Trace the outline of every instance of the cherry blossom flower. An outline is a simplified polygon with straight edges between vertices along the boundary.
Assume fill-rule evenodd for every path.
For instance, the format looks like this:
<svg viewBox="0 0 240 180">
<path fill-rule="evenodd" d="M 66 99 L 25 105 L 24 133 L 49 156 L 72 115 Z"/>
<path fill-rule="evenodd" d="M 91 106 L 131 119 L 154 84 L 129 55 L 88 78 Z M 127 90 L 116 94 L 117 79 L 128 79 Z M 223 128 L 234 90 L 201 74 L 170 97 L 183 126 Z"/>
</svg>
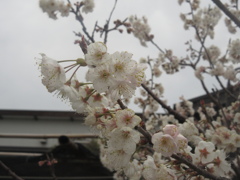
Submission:
<svg viewBox="0 0 240 180">
<path fill-rule="evenodd" d="M 90 44 L 87 48 L 87 54 L 85 54 L 85 59 L 87 64 L 91 66 L 96 66 L 103 63 L 109 59 L 109 54 L 107 52 L 107 48 L 105 44 L 101 42 L 97 42 Z"/>
<path fill-rule="evenodd" d="M 115 52 L 115 53 L 111 55 L 111 71 L 117 80 L 118 79 L 126 79 L 126 76 L 134 71 L 136 63 L 135 61 L 131 60 L 132 56 L 133 55 L 127 52 Z"/>
<path fill-rule="evenodd" d="M 117 170 L 122 168 L 126 166 L 129 162 L 131 158 L 132 154 L 130 154 L 121 149 L 119 150 L 108 148 L 106 152 L 106 160 L 107 164 L 109 164 L 112 169 Z"/>
<path fill-rule="evenodd" d="M 40 65 L 42 76 L 43 76 L 42 81 L 43 85 L 45 85 L 49 92 L 52 92 L 62 87 L 66 81 L 66 76 L 63 67 L 59 65 L 57 61 L 52 59 L 48 57 L 44 54 L 41 54 L 42 57 Z"/>
<path fill-rule="evenodd" d="M 224 78 L 231 81 L 236 82 L 237 80 L 234 68 L 231 64 L 230 66 L 227 67 L 223 75 Z"/>
<path fill-rule="evenodd" d="M 166 125 L 163 129 L 163 133 L 165 134 L 168 134 L 173 137 L 175 138 L 176 137 L 179 135 L 178 127 L 175 125 L 170 124 Z"/>
<path fill-rule="evenodd" d="M 100 122 L 99 122 L 102 115 L 103 114 L 102 109 L 103 108 L 98 107 L 92 108 L 91 106 L 87 106 L 86 109 L 88 113 L 87 117 L 85 119 L 85 124 L 89 126 L 96 126 L 97 124 L 98 123 L 102 123 Z"/>
<path fill-rule="evenodd" d="M 133 110 L 129 109 L 123 109 L 125 110 L 121 110 L 117 111 L 115 116 L 117 125 L 119 127 L 125 127 L 123 126 L 133 128 L 138 125 L 141 121 L 141 118 L 139 116 L 135 115 L 135 112 Z"/>
<path fill-rule="evenodd" d="M 86 13 L 86 14 L 90 12 L 93 12 L 93 10 L 95 6 L 94 0 L 83 0 L 83 3 L 82 12 Z"/>
<path fill-rule="evenodd" d="M 150 30 L 151 30 L 147 22 L 147 18 L 146 17 L 142 17 L 142 19 L 138 18 L 135 16 L 130 16 L 129 19 L 129 21 L 131 25 L 132 31 L 134 36 L 139 39 L 142 46 L 146 46 L 146 42 L 150 40 L 149 37 Z"/>
<path fill-rule="evenodd" d="M 224 176 L 222 177 L 226 176 L 229 171 L 231 171 L 231 165 L 225 160 L 226 158 L 226 153 L 225 155 L 224 151 L 220 150 L 216 150 L 214 154 L 213 165 L 214 163 L 213 170 L 214 170 L 213 173 L 214 174 L 218 176 Z"/>
<path fill-rule="evenodd" d="M 89 97 L 88 102 L 91 107 L 108 107 L 109 103 L 109 101 L 106 97 L 106 96 L 103 95 L 98 93 L 95 93 L 93 94 Z"/>
<path fill-rule="evenodd" d="M 130 80 L 131 84 L 135 86 L 135 87 L 139 87 L 145 80 L 146 76 L 145 75 L 145 71 L 147 68 L 148 67 L 144 64 L 139 64 L 135 63 L 135 66 L 133 72 L 130 74 L 128 74 L 128 79 Z"/>
<path fill-rule="evenodd" d="M 109 88 L 109 91 L 111 99 L 115 102 L 117 100 L 121 98 L 122 95 L 125 98 L 131 98 L 135 93 L 135 91 L 136 87 L 132 84 L 129 82 L 127 82 L 123 80 L 121 81 L 114 81 L 113 85 Z"/>
<path fill-rule="evenodd" d="M 203 163 L 207 163 L 212 161 L 214 158 L 214 153 L 215 147 L 213 143 L 204 141 L 200 141 L 198 145 L 195 149 L 195 155 L 199 157 L 200 157 L 200 161 Z"/>
<path fill-rule="evenodd" d="M 91 72 L 91 79 L 90 79 L 93 83 L 94 88 L 100 93 L 108 91 L 108 90 L 112 85 L 113 87 L 114 79 L 112 75 L 112 71 L 111 73 L 110 68 L 108 64 L 106 64 L 108 63 L 104 64 L 95 68 L 93 72 Z"/>
<path fill-rule="evenodd" d="M 145 179 L 150 180 L 156 180 L 157 178 L 157 168 L 152 157 L 151 156 L 147 156 L 147 160 L 144 161 L 143 166 L 143 170 L 142 174 Z"/>
<path fill-rule="evenodd" d="M 234 40 L 233 40 L 230 45 L 229 48 L 229 56 L 232 61 L 232 62 L 237 63 L 239 63 L 240 61 L 240 40 L 238 39 Z"/>
<path fill-rule="evenodd" d="M 179 134 L 174 138 L 176 139 L 174 139 L 176 143 L 179 150 L 183 150 L 187 148 L 188 146 L 188 141 L 183 135 Z"/>
<path fill-rule="evenodd" d="M 203 53 L 203 59 L 206 60 L 210 61 L 211 63 L 215 64 L 217 60 L 221 53 L 219 48 L 217 46 L 213 45 L 212 45 L 208 48 L 207 48 L 206 52 Z"/>
<path fill-rule="evenodd" d="M 217 76 L 225 74 L 224 73 L 224 68 L 222 63 L 218 62 L 217 62 L 214 67 L 210 72 L 211 75 L 216 75 Z"/>
<path fill-rule="evenodd" d="M 177 152 L 178 150 L 177 144 L 176 143 L 173 138 L 173 137 L 168 134 L 163 134 L 160 132 L 155 134 L 152 137 L 153 149 L 157 152 L 161 153 L 164 156 L 168 157 L 172 155 L 172 154 Z"/>
<path fill-rule="evenodd" d="M 194 126 L 193 120 L 192 118 L 188 118 L 184 123 L 179 125 L 179 127 L 180 133 L 190 141 L 193 142 L 195 136 L 199 134 L 198 130 L 195 125 Z"/>
<path fill-rule="evenodd" d="M 156 166 L 152 157 L 150 156 L 148 156 L 146 161 L 144 162 L 143 167 L 143 172 L 142 174 L 145 179 L 150 180 L 177 180 L 177 178 L 175 174 L 168 168 L 165 165 L 161 164 L 158 166 Z"/>
<path fill-rule="evenodd" d="M 110 149 L 114 149 L 118 150 L 122 149 L 125 152 L 131 154 L 135 151 L 136 147 L 136 145 L 140 140 L 140 136 L 139 132 L 136 131 L 129 127 L 123 127 L 121 128 L 117 128 L 112 131 L 109 135 L 110 138 L 108 142 L 108 145 Z"/>
<path fill-rule="evenodd" d="M 133 161 L 128 163 L 128 165 L 123 168 L 123 170 L 126 176 L 130 179 L 135 180 L 139 180 L 141 178 L 142 174 L 143 165 L 137 160 L 135 159 L 133 159 Z"/>
<path fill-rule="evenodd" d="M 75 99 L 71 101 L 72 108 L 77 112 L 80 113 L 86 112 L 86 108 L 88 104 L 88 98 L 87 89 L 89 88 L 85 87 L 85 89 L 81 87 L 79 87 L 78 92 L 78 97 Z"/>
<path fill-rule="evenodd" d="M 70 11 L 70 7 L 71 7 L 69 3 L 65 4 L 64 1 L 58 0 L 40 0 L 39 3 L 39 5 L 43 12 L 46 12 L 50 18 L 55 19 L 57 19 L 57 12 L 60 12 L 61 14 L 61 16 L 68 16 Z"/>
<path fill-rule="evenodd" d="M 204 80 L 203 79 L 202 73 L 205 72 L 205 67 L 201 66 L 197 68 L 196 68 L 195 72 L 195 76 L 200 80 Z"/>
<path fill-rule="evenodd" d="M 58 97 L 62 98 L 63 99 L 70 99 L 68 100 L 73 101 L 77 99 L 78 95 L 78 93 L 76 89 L 71 85 L 64 84 L 63 86 L 58 89 L 59 93 L 58 91 Z"/>
<path fill-rule="evenodd" d="M 238 124 L 240 124 L 240 113 L 236 113 L 234 117 L 234 122 Z"/>
</svg>

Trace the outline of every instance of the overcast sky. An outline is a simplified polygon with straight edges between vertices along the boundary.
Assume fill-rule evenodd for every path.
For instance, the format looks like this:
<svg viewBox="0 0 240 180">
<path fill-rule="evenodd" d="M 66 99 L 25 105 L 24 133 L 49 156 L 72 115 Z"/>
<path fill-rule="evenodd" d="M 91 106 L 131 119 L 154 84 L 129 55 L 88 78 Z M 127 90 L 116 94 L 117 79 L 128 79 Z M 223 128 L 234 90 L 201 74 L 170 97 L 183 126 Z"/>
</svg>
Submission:
<svg viewBox="0 0 240 180">
<path fill-rule="evenodd" d="M 19 1 L 15 0 L 8 0 L 6 1 L 0 1 L 0 57 L 1 61 L 0 72 L 0 109 L 49 110 L 71 110 L 70 106 L 64 103 L 54 95 L 47 92 L 46 88 L 41 83 L 40 74 L 36 65 L 35 57 L 40 57 L 38 53 L 44 53 L 55 60 L 74 59 L 84 56 L 79 47 L 73 44 L 76 38 L 72 31 L 78 31 L 81 27 L 71 14 L 68 18 L 59 17 L 58 21 L 48 18 L 47 14 L 42 12 L 38 5 L 38 0 L 23 0 Z M 119 0 L 112 19 L 114 20 L 118 18 L 122 20 L 130 15 L 147 16 L 152 30 L 151 32 L 155 35 L 155 41 L 160 45 L 162 49 L 173 49 L 177 56 L 184 56 L 185 49 L 184 42 L 194 37 L 191 32 L 187 32 L 183 30 L 183 24 L 179 17 L 179 12 L 184 11 L 184 7 L 179 7 L 177 0 L 172 1 L 160 0 Z M 165 86 L 165 98 L 168 99 L 170 104 L 178 102 L 181 95 L 187 98 L 192 98 L 204 93 L 199 83 L 193 75 L 192 69 L 188 73 L 179 73 L 173 76 L 167 76 L 163 75 L 159 80 Z M 109 35 L 108 49 L 112 53 L 116 51 L 127 51 L 133 53 L 133 59 L 137 60 L 141 57 L 158 57 L 158 52 L 150 43 L 147 48 L 141 47 L 139 41 L 131 36 L 126 34 L 122 35 L 116 32 Z M 93 13 L 89 14 L 85 18 L 86 25 L 91 32 L 97 18 L 99 24 L 104 24 L 109 14 L 114 3 L 114 0 L 96 0 L 96 6 Z M 217 35 L 217 44 L 224 45 L 228 40 L 226 33 L 222 34 L 222 28 Z"/>
</svg>

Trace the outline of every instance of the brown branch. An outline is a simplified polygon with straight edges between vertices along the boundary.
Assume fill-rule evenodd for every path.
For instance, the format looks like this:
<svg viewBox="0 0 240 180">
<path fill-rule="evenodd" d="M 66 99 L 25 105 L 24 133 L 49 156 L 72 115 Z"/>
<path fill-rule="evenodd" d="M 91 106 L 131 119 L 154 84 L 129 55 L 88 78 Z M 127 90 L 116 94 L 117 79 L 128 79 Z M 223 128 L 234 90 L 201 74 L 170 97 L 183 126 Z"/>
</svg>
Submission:
<svg viewBox="0 0 240 180">
<path fill-rule="evenodd" d="M 87 54 L 87 42 L 85 40 L 84 36 L 82 36 L 82 39 L 79 44 L 84 54 Z"/>
<path fill-rule="evenodd" d="M 70 13 L 71 12 L 75 15 L 75 19 L 76 18 L 79 23 L 80 21 L 80 23 L 82 27 L 82 29 L 85 34 L 92 43 L 93 43 L 95 42 L 92 36 L 89 35 L 91 34 L 89 34 L 85 25 L 83 21 L 83 18 L 80 12 L 80 8 L 76 7 L 76 10 L 73 10 L 75 9 L 71 7 Z M 69 2 L 70 4 L 70 1 Z"/>
<path fill-rule="evenodd" d="M 172 114 L 177 120 L 181 123 L 185 122 L 186 117 L 183 116 L 176 111 L 171 108 L 171 107 L 167 105 L 154 94 L 146 85 L 142 84 L 142 87 L 147 91 L 149 95 L 151 95 L 153 99 L 159 103 L 162 107 L 168 111 L 168 113 Z"/>
<path fill-rule="evenodd" d="M 235 173 L 238 178 L 240 179 L 240 169 L 233 163 L 235 162 L 231 162 L 231 167 Z"/>
<path fill-rule="evenodd" d="M 240 20 L 228 10 L 226 6 L 219 0 L 211 0 L 215 3 L 216 7 L 217 5 L 219 9 L 224 12 L 226 16 L 228 16 L 239 28 L 240 26 Z"/>
<path fill-rule="evenodd" d="M 108 43 L 107 42 L 108 33 L 109 31 L 108 30 L 110 21 L 113 13 L 116 7 L 117 1 L 118 0 L 115 0 L 115 2 L 112 10 L 106 23 L 104 26 L 105 35 L 104 40 L 104 44 Z"/>
<path fill-rule="evenodd" d="M 223 177 L 218 177 L 210 173 L 205 170 L 200 168 L 193 164 L 189 161 L 185 159 L 179 155 L 175 154 L 174 153 L 171 157 L 177 160 L 182 163 L 186 164 L 187 166 L 195 171 L 199 174 L 207 178 L 209 178 L 213 180 L 230 180 L 230 179 Z"/>
<path fill-rule="evenodd" d="M 10 176 L 11 176 L 16 180 L 25 180 L 14 173 L 14 172 L 1 161 L 0 160 L 0 165 L 3 169 L 7 171 Z"/>
<path fill-rule="evenodd" d="M 142 128 L 143 127 L 138 126 L 134 128 L 143 135 L 147 140 L 151 146 L 153 145 L 151 140 L 152 138 L 151 134 L 147 131 Z"/>
<path fill-rule="evenodd" d="M 218 76 L 215 76 L 221 87 L 229 96 L 235 100 L 237 100 L 237 97 L 233 96 L 235 95 L 233 94 L 226 88 L 224 86 Z"/>
<path fill-rule="evenodd" d="M 121 108 L 122 109 L 127 109 L 127 105 L 126 107 L 123 103 L 119 98 L 117 101 L 117 102 Z"/>
</svg>

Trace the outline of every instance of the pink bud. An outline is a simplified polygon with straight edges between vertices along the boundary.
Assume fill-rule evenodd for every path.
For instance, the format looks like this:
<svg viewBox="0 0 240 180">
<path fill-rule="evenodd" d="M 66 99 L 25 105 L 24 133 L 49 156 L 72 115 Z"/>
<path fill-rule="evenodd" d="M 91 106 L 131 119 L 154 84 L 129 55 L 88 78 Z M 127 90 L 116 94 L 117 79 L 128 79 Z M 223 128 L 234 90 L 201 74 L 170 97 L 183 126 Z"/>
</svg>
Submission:
<svg viewBox="0 0 240 180">
<path fill-rule="evenodd" d="M 179 134 L 178 127 L 176 125 L 168 124 L 170 125 L 166 125 L 163 129 L 164 134 L 168 134 L 173 137 L 175 137 Z"/>
</svg>

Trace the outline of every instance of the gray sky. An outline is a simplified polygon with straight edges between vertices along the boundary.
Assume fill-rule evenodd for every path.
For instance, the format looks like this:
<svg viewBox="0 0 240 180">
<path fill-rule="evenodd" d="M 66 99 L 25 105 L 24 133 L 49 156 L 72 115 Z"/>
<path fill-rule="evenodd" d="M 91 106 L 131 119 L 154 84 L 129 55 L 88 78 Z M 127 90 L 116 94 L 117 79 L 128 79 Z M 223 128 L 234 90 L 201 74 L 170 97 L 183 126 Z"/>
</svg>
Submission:
<svg viewBox="0 0 240 180">
<path fill-rule="evenodd" d="M 38 1 L 26 0 L 17 1 L 13 0 L 7 1 L 0 1 L 0 57 L 1 61 L 0 72 L 0 109 L 51 110 L 71 110 L 71 107 L 63 102 L 52 94 L 48 93 L 46 89 L 41 83 L 40 74 L 36 65 L 35 57 L 40 57 L 38 53 L 44 53 L 55 60 L 74 59 L 84 56 L 79 47 L 73 44 L 76 38 L 72 31 L 78 31 L 81 27 L 71 14 L 68 18 L 59 17 L 58 21 L 48 18 L 47 14 L 42 12 L 38 5 Z M 179 7 L 177 1 L 155 0 L 119 0 L 117 7 L 113 16 L 113 20 L 118 18 L 122 20 L 132 14 L 140 17 L 146 15 L 152 28 L 152 32 L 155 36 L 155 41 L 160 45 L 162 49 L 172 49 L 177 56 L 184 56 L 186 47 L 183 43 L 194 37 L 191 32 L 187 32 L 183 30 L 183 24 L 179 17 L 179 12 L 184 11 L 184 7 Z M 204 93 L 200 87 L 200 84 L 194 76 L 192 70 L 172 76 L 162 76 L 157 80 L 162 82 L 165 88 L 165 98 L 168 99 L 170 104 L 178 101 L 179 96 L 183 95 L 187 98 L 192 98 Z M 133 53 L 133 59 L 137 60 L 141 57 L 158 57 L 158 52 L 150 43 L 148 48 L 141 47 L 138 40 L 127 34 L 122 35 L 116 32 L 109 35 L 108 48 L 111 54 L 116 51 L 127 51 Z M 96 6 L 94 12 L 85 16 L 85 21 L 90 33 L 98 16 L 98 24 L 103 24 L 107 19 L 113 5 L 114 1 L 106 0 L 96 0 Z M 222 28 L 217 35 L 217 43 L 223 45 L 228 41 L 228 37 L 222 34 Z"/>
</svg>

